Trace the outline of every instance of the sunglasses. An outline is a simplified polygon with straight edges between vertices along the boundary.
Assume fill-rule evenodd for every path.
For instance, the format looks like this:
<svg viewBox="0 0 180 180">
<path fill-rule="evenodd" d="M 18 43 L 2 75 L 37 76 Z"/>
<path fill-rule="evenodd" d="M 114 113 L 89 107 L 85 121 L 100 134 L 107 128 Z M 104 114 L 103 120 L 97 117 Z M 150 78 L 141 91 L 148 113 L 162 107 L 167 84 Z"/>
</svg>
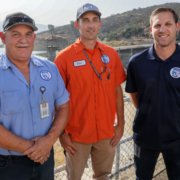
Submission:
<svg viewBox="0 0 180 180">
<path fill-rule="evenodd" d="M 4 32 L 5 31 L 10 27 L 15 24 L 21 23 L 25 23 L 32 24 L 32 25 L 35 29 L 35 26 L 36 28 L 34 20 L 28 17 L 24 16 L 22 17 L 12 17 L 6 20 L 5 21 L 3 25 Z"/>
</svg>

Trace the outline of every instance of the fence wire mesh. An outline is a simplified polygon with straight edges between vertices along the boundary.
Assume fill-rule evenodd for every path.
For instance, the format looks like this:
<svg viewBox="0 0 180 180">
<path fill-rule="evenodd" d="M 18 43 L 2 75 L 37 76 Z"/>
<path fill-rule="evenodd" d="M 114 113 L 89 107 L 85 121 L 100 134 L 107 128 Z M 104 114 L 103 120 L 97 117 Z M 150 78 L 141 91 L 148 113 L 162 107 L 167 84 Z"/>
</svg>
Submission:
<svg viewBox="0 0 180 180">
<path fill-rule="evenodd" d="M 133 135 L 132 128 L 133 121 L 135 113 L 135 109 L 128 96 L 125 92 L 124 94 L 125 112 L 125 128 L 123 137 L 117 147 L 111 175 L 110 174 L 109 179 L 114 180 L 135 180 L 135 173 L 133 156 L 134 156 L 133 144 L 133 140 L 132 135 Z M 165 180 L 169 179 L 167 177 L 163 159 L 161 155 L 160 156 L 156 165 L 153 180 Z M 65 162 L 63 165 L 56 167 L 55 172 L 55 180 L 65 180 L 67 179 L 66 175 L 65 166 Z M 91 158 L 90 160 L 90 157 L 87 163 L 87 166 L 84 171 L 83 175 L 82 180 L 91 180 L 92 178 Z M 57 153 L 56 156 L 60 156 Z"/>
</svg>

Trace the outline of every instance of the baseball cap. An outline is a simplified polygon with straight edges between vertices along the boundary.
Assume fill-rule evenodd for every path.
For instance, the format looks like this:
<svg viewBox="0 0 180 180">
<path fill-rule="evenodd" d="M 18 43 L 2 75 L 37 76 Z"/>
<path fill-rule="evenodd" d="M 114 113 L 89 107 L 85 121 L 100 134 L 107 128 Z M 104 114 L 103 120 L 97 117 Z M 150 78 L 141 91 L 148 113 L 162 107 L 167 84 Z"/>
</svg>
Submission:
<svg viewBox="0 0 180 180">
<path fill-rule="evenodd" d="M 88 3 L 85 4 L 79 8 L 78 8 L 76 17 L 77 21 L 84 13 L 88 12 L 92 12 L 96 13 L 99 17 L 101 16 L 101 12 L 99 11 L 98 7 L 95 6 L 95 5 Z"/>
<path fill-rule="evenodd" d="M 34 31 L 38 30 L 38 28 L 37 28 L 33 19 L 27 15 L 21 12 L 16 12 L 18 13 L 15 13 L 7 15 L 3 23 L 3 30 L 4 32 L 8 30 L 14 26 L 17 25 L 21 25 L 19 24 L 30 26 L 33 30 Z"/>
</svg>

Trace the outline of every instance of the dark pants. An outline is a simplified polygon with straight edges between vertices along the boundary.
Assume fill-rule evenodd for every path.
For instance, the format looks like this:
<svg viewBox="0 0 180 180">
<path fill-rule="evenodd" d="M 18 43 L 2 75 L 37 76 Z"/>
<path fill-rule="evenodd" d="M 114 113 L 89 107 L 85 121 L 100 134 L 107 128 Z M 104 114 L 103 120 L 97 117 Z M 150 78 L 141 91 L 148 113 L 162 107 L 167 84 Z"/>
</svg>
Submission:
<svg viewBox="0 0 180 180">
<path fill-rule="evenodd" d="M 167 172 L 168 178 L 170 180 L 180 180 L 180 141 L 175 141 L 175 142 L 164 145 L 163 145 L 161 150 L 156 150 L 143 148 L 136 145 L 135 146 L 135 156 L 134 156 L 136 172 L 136 180 L 150 180 L 152 179 L 155 167 L 159 154 L 162 153 L 164 160 Z"/>
<path fill-rule="evenodd" d="M 1 156 L 0 154 L 0 180 L 54 180 L 54 157 L 53 150 L 48 160 L 43 164 L 36 163 L 29 159 L 28 157 L 24 156 Z"/>
</svg>

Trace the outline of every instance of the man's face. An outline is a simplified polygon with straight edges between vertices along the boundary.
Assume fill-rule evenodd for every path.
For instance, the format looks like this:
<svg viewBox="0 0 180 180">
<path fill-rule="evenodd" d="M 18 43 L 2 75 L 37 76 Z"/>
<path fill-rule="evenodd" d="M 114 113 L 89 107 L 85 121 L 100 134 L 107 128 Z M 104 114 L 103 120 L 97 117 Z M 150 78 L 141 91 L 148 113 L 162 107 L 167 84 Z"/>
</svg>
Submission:
<svg viewBox="0 0 180 180">
<path fill-rule="evenodd" d="M 12 61 L 20 62 L 29 61 L 34 45 L 35 37 L 35 35 L 33 31 L 29 26 L 23 25 L 18 25 L 13 27 L 6 32 L 5 33 L 3 37 L 3 42 L 5 45 L 6 49 L 6 53 L 9 59 Z"/>
<path fill-rule="evenodd" d="M 151 22 L 151 30 L 150 28 L 154 41 L 155 45 L 156 45 L 160 47 L 168 47 L 175 44 L 176 40 L 176 33 L 178 30 L 178 23 L 175 23 L 175 21 L 172 14 L 169 12 L 162 12 L 152 17 Z"/>
<path fill-rule="evenodd" d="M 101 22 L 100 19 L 98 15 L 92 12 L 88 12 L 81 16 L 79 20 L 77 23 L 77 27 L 79 30 L 81 39 L 92 40 L 96 40 L 98 32 L 99 32 L 101 26 Z"/>
</svg>

